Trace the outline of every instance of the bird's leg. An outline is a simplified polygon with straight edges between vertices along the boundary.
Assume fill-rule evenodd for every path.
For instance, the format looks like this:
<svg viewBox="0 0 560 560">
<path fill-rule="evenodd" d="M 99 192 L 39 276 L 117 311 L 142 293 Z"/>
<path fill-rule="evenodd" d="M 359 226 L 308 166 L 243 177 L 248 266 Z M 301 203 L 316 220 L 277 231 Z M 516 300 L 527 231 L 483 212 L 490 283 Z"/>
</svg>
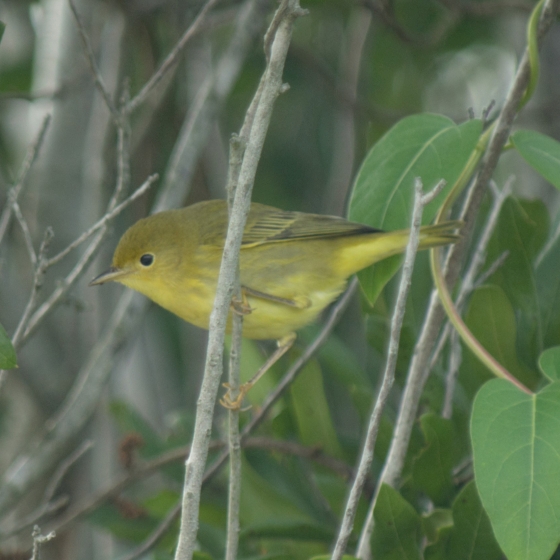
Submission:
<svg viewBox="0 0 560 560">
<path fill-rule="evenodd" d="M 247 296 L 245 290 L 241 289 L 241 298 L 237 298 L 236 296 L 232 297 L 231 304 L 232 311 L 238 315 L 244 316 L 249 314 L 253 311 L 248 301 Z"/>
<path fill-rule="evenodd" d="M 290 333 L 277 341 L 277 348 L 273 353 L 250 380 L 239 387 L 239 395 L 233 400 L 230 395 L 232 389 L 228 383 L 222 384 L 227 390 L 224 396 L 220 400 L 221 405 L 228 409 L 235 410 L 239 410 L 242 402 L 245 396 L 252 387 L 292 346 L 296 338 L 296 333 Z"/>
</svg>

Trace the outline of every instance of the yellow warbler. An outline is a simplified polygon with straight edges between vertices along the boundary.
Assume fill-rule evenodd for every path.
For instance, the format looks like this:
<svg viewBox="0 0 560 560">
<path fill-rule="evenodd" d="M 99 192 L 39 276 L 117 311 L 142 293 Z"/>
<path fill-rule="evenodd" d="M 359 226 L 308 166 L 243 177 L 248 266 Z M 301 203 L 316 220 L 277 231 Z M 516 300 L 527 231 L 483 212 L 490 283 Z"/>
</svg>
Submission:
<svg viewBox="0 0 560 560">
<path fill-rule="evenodd" d="M 337 217 L 285 211 L 253 202 L 246 224 L 240 254 L 240 275 L 244 302 L 248 311 L 243 324 L 243 336 L 254 339 L 281 339 L 313 321 L 321 311 L 339 295 L 351 275 L 376 262 L 404 251 L 409 237 L 408 230 L 385 232 Z M 214 298 L 228 220 L 227 206 L 225 200 L 204 201 L 182 209 L 165 211 L 140 220 L 124 233 L 115 251 L 111 268 L 94 279 L 90 285 L 116 281 L 142 293 L 163 307 L 196 326 L 207 328 Z M 421 227 L 420 249 L 453 243 L 459 238 L 454 232 L 459 222 L 447 222 L 439 225 Z"/>
<path fill-rule="evenodd" d="M 378 261 L 404 251 L 409 237 L 409 230 L 386 232 L 336 217 L 285 211 L 253 202 L 245 227 L 240 254 L 240 276 L 243 302 L 232 302 L 233 309 L 246 315 L 243 324 L 243 336 L 255 339 L 278 339 L 278 349 L 250 381 L 242 386 L 236 398 L 227 393 L 220 402 L 228 408 L 237 409 L 247 391 L 291 346 L 295 338 L 295 331 L 313 321 L 321 311 L 341 293 L 349 276 Z M 140 220 L 125 232 L 115 251 L 111 268 L 93 280 L 91 286 L 115 280 L 140 292 L 186 321 L 203 328 L 208 328 L 210 314 L 212 310 L 228 221 L 228 212 L 225 200 L 205 201 L 182 209 L 165 211 Z M 460 222 L 448 222 L 433 226 L 421 227 L 420 250 L 454 242 L 459 238 L 454 232 Z"/>
</svg>

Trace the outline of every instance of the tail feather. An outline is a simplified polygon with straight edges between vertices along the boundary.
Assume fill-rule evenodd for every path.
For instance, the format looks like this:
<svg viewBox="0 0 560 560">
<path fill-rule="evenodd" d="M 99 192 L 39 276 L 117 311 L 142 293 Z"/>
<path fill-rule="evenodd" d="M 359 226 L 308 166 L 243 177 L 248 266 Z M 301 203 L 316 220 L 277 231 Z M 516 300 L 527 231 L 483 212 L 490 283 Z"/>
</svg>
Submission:
<svg viewBox="0 0 560 560">
<path fill-rule="evenodd" d="M 356 236 L 352 241 L 348 238 L 341 240 L 341 246 L 336 265 L 342 275 L 348 276 L 368 266 L 391 256 L 405 252 L 409 237 L 410 230 L 398 230 L 390 232 L 378 232 Z M 435 225 L 422 226 L 420 233 L 419 250 L 455 243 L 461 236 L 455 232 L 462 227 L 462 221 L 448 221 Z"/>
<path fill-rule="evenodd" d="M 423 226 L 420 230 L 420 235 L 419 250 L 422 250 L 430 248 L 454 243 L 460 239 L 460 234 L 455 232 L 462 227 L 463 222 L 459 220 L 452 221 L 448 221 L 435 225 Z"/>
</svg>

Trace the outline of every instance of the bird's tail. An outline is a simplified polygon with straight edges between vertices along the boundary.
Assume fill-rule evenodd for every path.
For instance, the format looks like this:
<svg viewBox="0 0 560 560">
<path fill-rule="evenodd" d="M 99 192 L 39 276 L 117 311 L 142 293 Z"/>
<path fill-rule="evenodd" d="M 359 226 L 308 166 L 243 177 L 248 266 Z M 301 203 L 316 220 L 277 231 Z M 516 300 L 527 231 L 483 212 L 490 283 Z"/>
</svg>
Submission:
<svg viewBox="0 0 560 560">
<path fill-rule="evenodd" d="M 336 265 L 341 272 L 347 276 L 388 257 L 405 252 L 408 241 L 410 229 L 387 232 L 378 232 L 358 235 L 354 239 L 340 240 L 344 245 L 341 250 Z M 420 233 L 419 250 L 455 243 L 461 237 L 457 232 L 462 226 L 462 221 L 448 221 L 435 225 L 422 226 Z"/>
<path fill-rule="evenodd" d="M 460 235 L 456 232 L 462 227 L 463 222 L 457 220 L 440 223 L 436 225 L 430 225 L 421 227 L 420 232 L 419 250 L 455 243 L 460 239 Z M 408 231 L 406 231 L 406 238 L 408 242 Z"/>
</svg>

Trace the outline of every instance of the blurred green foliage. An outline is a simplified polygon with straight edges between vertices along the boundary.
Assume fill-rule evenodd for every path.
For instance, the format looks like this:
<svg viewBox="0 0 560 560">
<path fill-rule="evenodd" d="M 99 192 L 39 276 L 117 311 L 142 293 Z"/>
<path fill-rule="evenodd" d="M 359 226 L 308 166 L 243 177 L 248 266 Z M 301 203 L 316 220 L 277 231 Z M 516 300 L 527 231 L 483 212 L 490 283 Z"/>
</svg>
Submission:
<svg viewBox="0 0 560 560">
<path fill-rule="evenodd" d="M 483 123 L 468 117 L 471 90 L 489 106 L 497 85 L 502 99 L 510 83 L 484 68 L 482 53 L 517 55 L 517 24 L 523 25 L 529 11 L 503 5 L 481 15 L 474 9 L 496 3 L 480 0 L 464 11 L 454 2 L 395 0 L 384 13 L 373 3 L 350 3 L 340 0 L 311 0 L 302 3 L 311 13 L 297 22 L 284 74 L 290 89 L 278 99 L 257 176 L 253 200 L 287 209 L 344 215 L 352 184 L 355 203 L 349 216 L 382 229 L 408 226 L 412 180 L 420 172 L 427 188 L 444 176 L 451 185 L 474 148 Z M 383 368 L 396 289 L 396 260 L 353 302 L 334 333 L 254 434 L 261 443 L 244 450 L 239 559 L 326 559 L 336 535 Z M 508 251 L 504 262 L 471 293 L 464 311 L 466 323 L 481 342 L 513 374 L 535 391 L 557 377 L 558 355 L 549 349 L 560 346 L 560 244 L 554 234 L 558 196 L 550 185 L 533 188 L 538 182 L 526 163 L 556 187 L 560 184 L 559 145 L 550 136 L 522 129 L 511 136 L 514 149 L 498 174 L 520 173 L 522 186 L 504 202 L 484 259 L 483 273 Z M 449 417 L 442 416 L 451 353 L 447 345 L 437 360 L 423 394 L 399 489 L 381 487 L 371 544 L 376 560 L 404 558 L 449 559 L 502 557 L 488 518 L 472 481 L 469 425 L 473 398 L 491 375 L 465 348 Z M 141 469 L 147 462 L 190 443 L 205 337 L 162 310 L 151 309 L 138 332 L 140 355 L 127 346 L 126 360 L 114 359 L 118 372 L 130 367 L 137 376 L 119 377 L 111 388 L 109 409 L 121 444 L 121 469 Z M 37 2 L 5 1 L 16 27 L 8 22 L 0 48 L 0 210 L 5 207 L 30 138 L 20 131 L 35 96 L 59 106 L 85 92 L 90 113 L 94 82 L 86 65 L 68 67 L 56 91 L 37 91 Z M 134 114 L 131 124 L 131 184 L 138 185 L 153 171 L 164 176 L 181 126 L 207 71 L 215 65 L 230 37 L 233 19 L 242 2 L 224 0 L 215 11 L 213 25 L 192 42 L 162 92 Z M 92 344 L 92 331 L 107 320 L 115 300 L 112 292 L 84 304 L 85 285 L 78 286 L 57 314 L 69 329 L 36 334 L 39 342 L 24 349 L 39 359 L 24 358 L 23 377 L 46 416 L 58 408 Z M 203 2 L 109 2 L 88 21 L 97 54 L 102 43 L 101 23 L 124 18 L 117 88 L 119 96 L 127 80 L 133 96 L 152 74 L 200 8 Z M 179 502 L 184 462 L 176 458 L 108 500 L 87 518 L 130 548 L 144 541 Z M 229 134 L 238 130 L 265 64 L 260 42 L 252 47 L 233 89 L 215 121 L 208 145 L 197 162 L 187 203 L 224 196 Z M 426 255 L 418 256 L 405 318 L 394 388 L 382 420 L 372 468 L 358 511 L 349 551 L 353 552 L 388 449 L 408 369 L 432 287 Z M 37 244 L 45 225 L 65 225 L 42 207 L 53 200 L 62 212 L 80 216 L 80 229 L 90 226 L 88 185 L 68 176 L 66 192 L 59 198 L 60 182 L 33 183 L 20 202 L 33 224 L 33 239 Z M 0 250 L 0 317 L 9 332 L 13 332 L 27 296 L 31 275 L 24 243 L 14 222 Z M 221 558 L 224 554 L 228 479 L 224 468 L 203 486 L 197 559 Z M 315 325 L 300 332 L 297 347 L 256 386 L 247 399 L 254 408 L 241 416 L 245 424 L 290 365 L 319 331 Z M 104 139 L 100 199 L 109 198 L 116 176 L 115 129 Z M 158 186 L 115 221 L 113 239 L 102 258 L 106 262 L 117 238 L 129 224 L 146 214 L 157 194 Z M 248 379 L 264 360 L 271 347 L 244 341 L 241 374 Z M 460 66 L 461 56 L 474 58 L 481 70 L 460 82 L 461 98 L 448 88 L 451 71 Z M 157 544 L 154 558 L 171 558 L 178 527 L 175 521 Z M 546 105 L 525 118 L 524 128 L 552 126 L 552 108 Z M 16 365 L 8 334 L 0 326 L 0 369 Z M 424 155 L 406 145 L 426 122 L 438 125 L 422 140 L 429 148 Z M 476 223 L 473 248 L 489 214 L 493 196 L 488 193 Z M 42 169 L 65 172 L 70 159 L 63 150 Z M 215 440 L 226 438 L 226 414 L 220 410 L 215 421 Z M 453 115 L 415 114 L 438 105 L 453 106 Z M 389 217 L 383 204 L 398 189 L 394 213 Z M 47 349 L 64 358 L 65 366 L 45 358 Z M 558 541 L 554 528 L 547 533 L 547 552 Z M 510 428 L 502 426 L 501 439 L 514 446 Z M 209 465 L 221 454 L 220 445 L 211 451 Z M 152 383 L 134 370 L 144 368 L 152 375 Z M 449 130 L 439 146 L 429 140 Z M 118 463 L 119 449 L 113 444 L 111 462 Z M 347 75 L 352 64 L 357 67 L 355 82 Z M 122 443 L 136 441 L 123 457 Z M 393 163 L 392 180 L 382 171 Z M 7 268 L 16 280 L 3 281 Z M 82 146 L 83 135 L 68 141 Z M 425 216 L 432 220 L 437 204 Z"/>
</svg>

